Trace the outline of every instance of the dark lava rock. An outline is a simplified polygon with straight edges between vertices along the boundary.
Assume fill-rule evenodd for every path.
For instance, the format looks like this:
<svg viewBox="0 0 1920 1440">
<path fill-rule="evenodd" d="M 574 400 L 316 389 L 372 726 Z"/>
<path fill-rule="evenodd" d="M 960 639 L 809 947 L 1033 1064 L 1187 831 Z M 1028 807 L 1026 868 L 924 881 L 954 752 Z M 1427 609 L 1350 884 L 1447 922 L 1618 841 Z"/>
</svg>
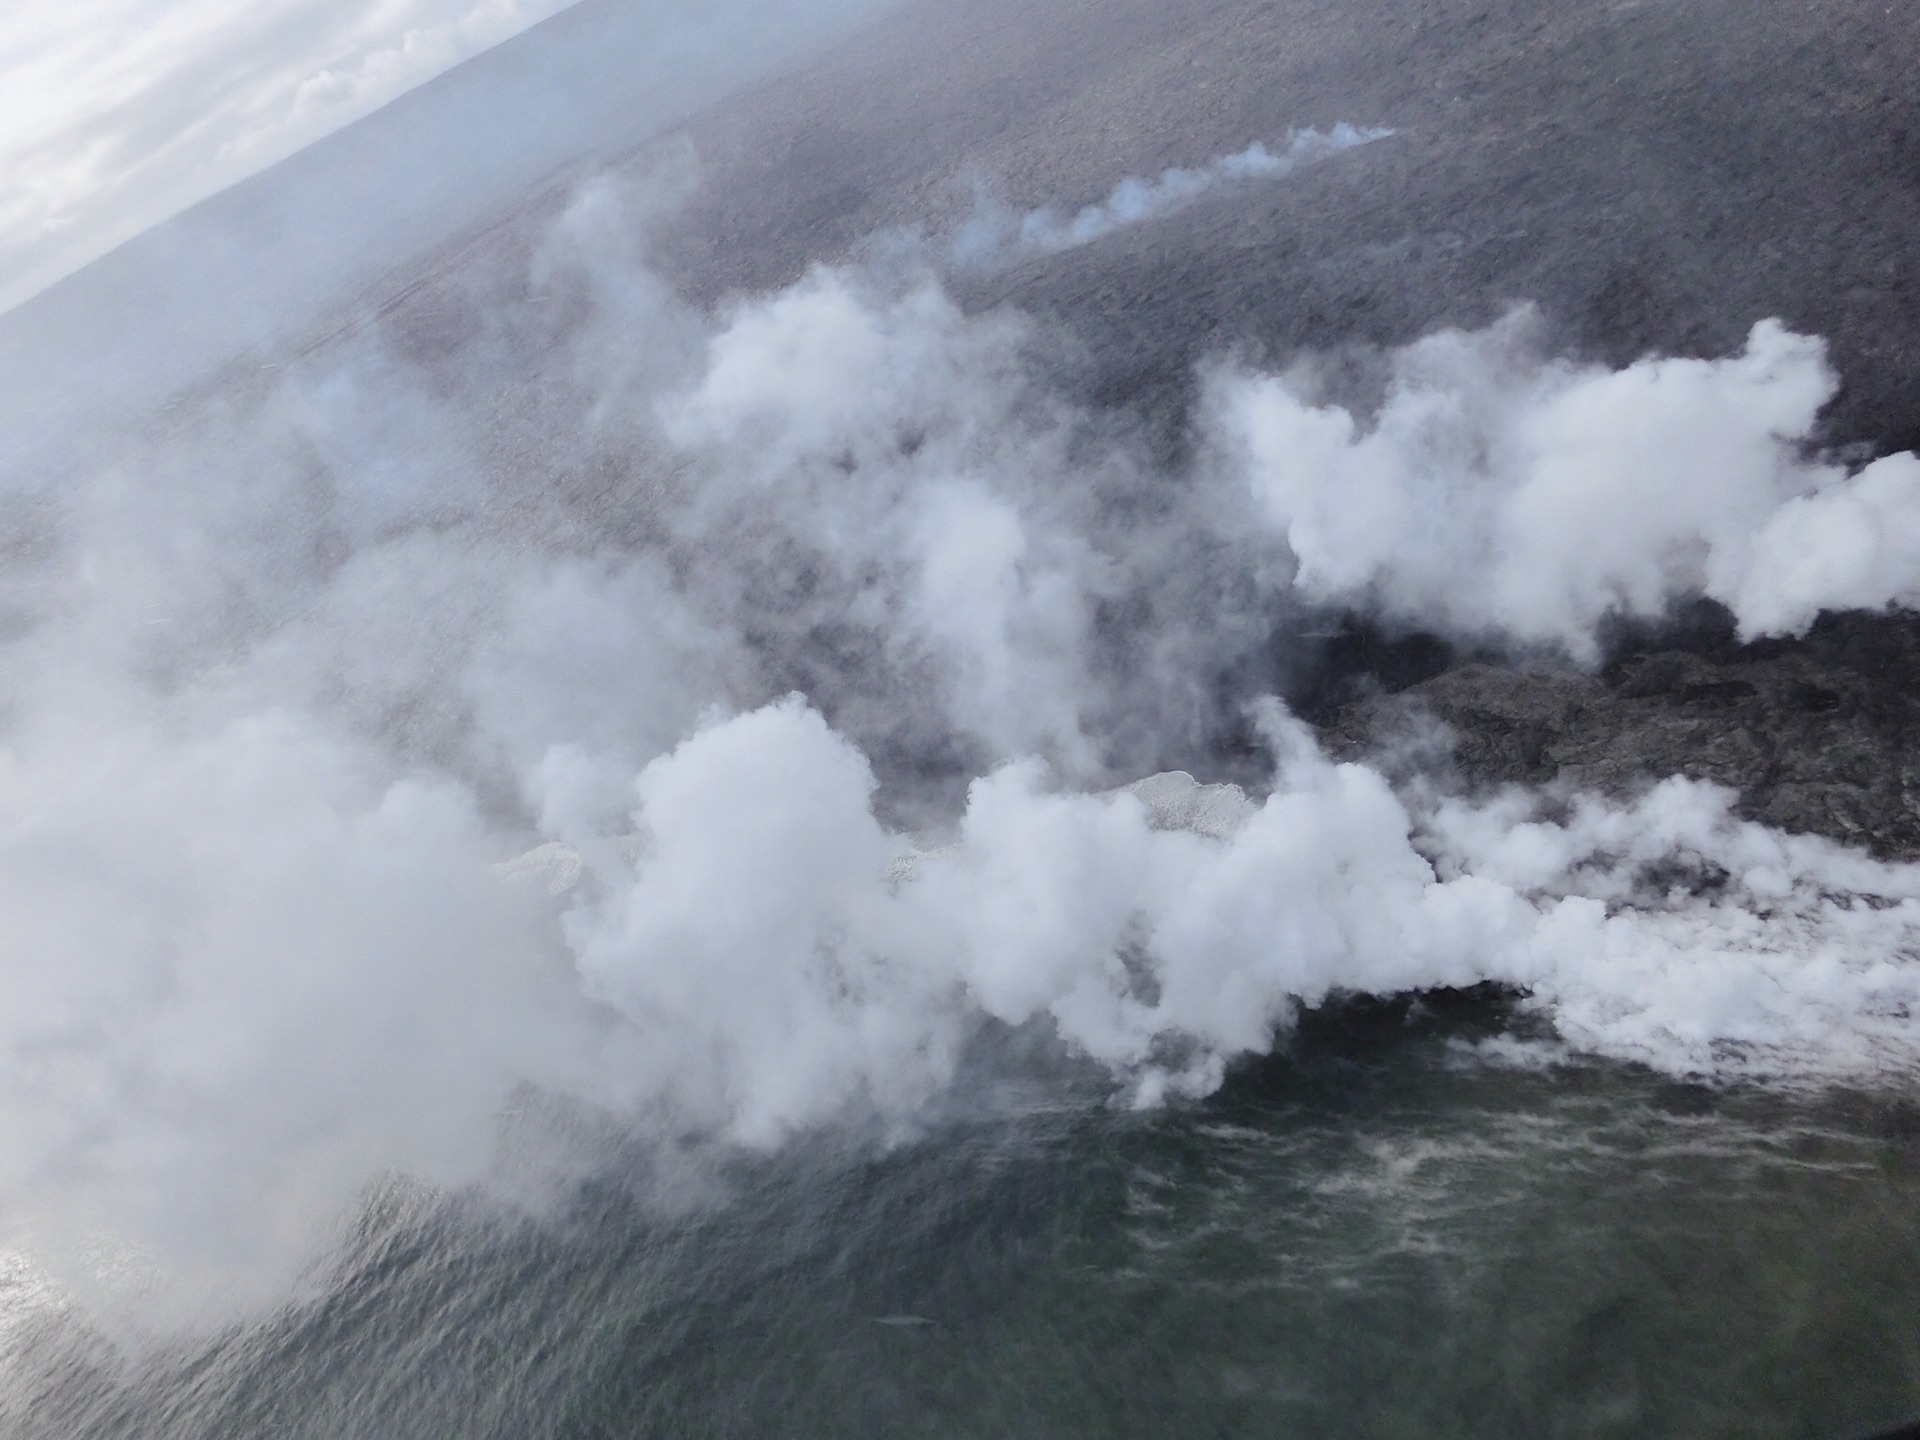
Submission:
<svg viewBox="0 0 1920 1440">
<path fill-rule="evenodd" d="M 1346 678 L 1346 694 L 1315 715 L 1336 754 L 1376 753 L 1410 732 L 1421 716 L 1445 722 L 1457 775 L 1469 788 L 1551 784 L 1624 797 L 1674 773 L 1737 789 L 1741 814 L 1784 830 L 1824 835 L 1890 857 L 1920 857 L 1920 617 L 1909 613 L 1823 615 L 1805 638 L 1737 645 L 1710 605 L 1663 629 L 1616 635 L 1607 662 L 1598 672 L 1506 665 L 1475 657 L 1403 687 L 1364 669 Z"/>
</svg>

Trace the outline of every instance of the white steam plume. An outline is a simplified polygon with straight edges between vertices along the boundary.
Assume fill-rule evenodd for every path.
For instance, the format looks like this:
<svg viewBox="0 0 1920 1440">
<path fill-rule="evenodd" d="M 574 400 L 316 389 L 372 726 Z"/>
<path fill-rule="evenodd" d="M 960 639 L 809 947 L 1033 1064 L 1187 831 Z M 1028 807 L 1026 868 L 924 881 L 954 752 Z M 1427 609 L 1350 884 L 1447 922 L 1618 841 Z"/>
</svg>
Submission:
<svg viewBox="0 0 1920 1440">
<path fill-rule="evenodd" d="M 1092 242 L 1114 232 L 1185 208 L 1218 187 L 1286 176 L 1300 166 L 1392 135 L 1390 128 L 1357 128 L 1343 122 L 1324 132 L 1310 128 L 1293 133 L 1277 154 L 1258 141 L 1242 151 L 1218 157 L 1199 167 L 1171 167 L 1153 179 L 1123 178 L 1103 201 L 1085 206 L 1066 219 L 1050 206 L 1019 214 L 998 201 L 984 183 L 976 186 L 973 212 L 948 243 L 948 258 L 958 266 L 988 266 L 1027 254 L 1059 252 Z"/>
<path fill-rule="evenodd" d="M 698 1078 L 695 1095 L 728 1097 L 727 1120 L 744 1139 L 763 1141 L 861 1098 L 919 1097 L 946 1078 L 965 1016 L 981 1013 L 1015 1026 L 1041 1018 L 1072 1045 L 1132 1079 L 1139 1100 L 1213 1088 L 1228 1057 L 1265 1048 L 1296 1007 L 1344 989 L 1384 993 L 1494 979 L 1529 989 L 1573 1045 L 1681 1071 L 1863 1073 L 1920 1059 L 1912 1007 L 1920 1002 L 1920 867 L 1883 865 L 1822 840 L 1782 836 L 1730 816 L 1730 794 L 1676 778 L 1627 806 L 1585 797 L 1557 822 L 1517 794 L 1481 806 L 1453 800 L 1414 816 L 1374 770 L 1325 760 L 1304 728 L 1271 705 L 1264 721 L 1281 760 L 1264 803 L 1178 781 L 1097 795 L 1057 790 L 1037 761 L 1015 761 L 974 782 L 954 845 L 897 862 L 906 842 L 874 822 L 866 762 L 795 697 L 704 731 L 646 769 L 639 781 L 639 864 L 616 864 L 569 920 L 590 986 L 638 1024 L 659 1023 L 677 1038 L 668 1068 Z M 1711 900 L 1672 877 L 1713 875 Z M 1206 801 L 1207 824 L 1179 815 Z"/>
<path fill-rule="evenodd" d="M 642 215 L 602 183 L 586 187 L 529 261 L 540 304 L 476 281 L 477 341 L 448 353 L 390 347 L 377 327 L 298 362 L 255 396 L 224 395 L 65 490 L 6 499 L 0 630 L 0 1081 L 0 1218 L 70 1276 L 102 1232 L 214 1286 L 265 1293 L 358 1187 L 393 1169 L 457 1186 L 493 1173 L 501 1112 L 531 1091 L 669 1134 L 759 1146 L 855 1111 L 907 1123 L 983 1024 L 1033 1025 L 1106 1066 L 1135 1100 L 1207 1090 L 1234 1055 L 1267 1047 L 1297 1007 L 1336 992 L 1502 981 L 1528 990 L 1572 1046 L 1682 1071 L 1875 1075 L 1920 1059 L 1920 875 L 1731 819 L 1726 794 L 1671 781 L 1634 803 L 1408 802 L 1368 767 L 1330 762 L 1274 702 L 1260 710 L 1275 769 L 1256 800 L 1171 779 L 1114 788 L 1206 746 L 1232 680 L 1293 616 L 1291 561 L 1260 513 L 1274 502 L 1280 414 L 1355 486 L 1369 443 L 1274 380 L 1231 381 L 1221 415 L 1260 466 L 1167 475 L 1050 391 L 1017 315 L 964 316 L 932 283 L 826 270 L 714 319 L 687 312 L 636 259 Z M 1507 432 L 1453 418 L 1472 399 L 1534 441 L 1627 427 L 1650 463 L 1666 436 L 1735 496 L 1754 465 L 1792 470 L 1777 440 L 1826 393 L 1814 346 L 1768 328 L 1736 362 L 1654 362 L 1613 377 L 1566 367 L 1518 368 L 1504 401 L 1486 339 L 1437 338 L 1402 363 L 1483 377 L 1485 394 L 1424 389 L 1440 437 Z M 1426 491 L 1469 590 L 1486 542 L 1437 482 Z M 1666 520 L 1631 531 L 1655 547 L 1649 598 L 1663 585 Z M 1446 474 L 1469 486 L 1510 471 L 1467 458 Z M 1299 554 L 1329 568 L 1366 533 Z M 1360 572 L 1384 587 L 1409 539 Z M 1577 634 L 1578 594 L 1545 634 Z"/>
<path fill-rule="evenodd" d="M 1384 614 L 1461 633 L 1558 644 L 1583 660 L 1595 656 L 1595 626 L 1609 612 L 1655 617 L 1680 595 L 1701 592 L 1730 606 L 1743 636 L 1803 633 L 1822 608 L 1871 608 L 1920 601 L 1920 460 L 1902 453 L 1855 474 L 1804 455 L 1817 413 L 1836 388 L 1821 342 L 1765 320 L 1754 327 L 1743 353 L 1723 360 L 1645 359 L 1618 371 L 1536 360 L 1527 342 L 1530 321 L 1523 312 L 1482 333 L 1438 333 L 1394 355 L 1388 395 L 1370 420 L 1313 399 L 1311 377 L 1227 376 L 1215 388 L 1220 426 L 1248 464 L 1254 489 L 1296 558 L 1295 589 L 1316 600 L 1375 607 Z"/>
</svg>

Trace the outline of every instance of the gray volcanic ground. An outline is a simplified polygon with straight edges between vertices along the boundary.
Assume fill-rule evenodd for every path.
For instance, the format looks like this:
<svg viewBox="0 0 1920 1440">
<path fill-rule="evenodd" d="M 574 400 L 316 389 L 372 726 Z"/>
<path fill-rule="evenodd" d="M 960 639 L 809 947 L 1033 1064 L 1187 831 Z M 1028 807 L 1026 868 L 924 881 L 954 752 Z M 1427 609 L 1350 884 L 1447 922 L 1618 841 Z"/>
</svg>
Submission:
<svg viewBox="0 0 1920 1440">
<path fill-rule="evenodd" d="M 706 305 L 795 282 L 809 265 L 870 256 L 876 237 L 904 229 L 949 232 L 964 222 L 977 179 L 1015 210 L 1096 203 L 1119 178 L 1202 164 L 1255 138 L 1346 122 L 1391 127 L 1392 136 L 1278 183 L 1222 187 L 1178 211 L 1056 253 L 949 273 L 950 291 L 972 310 L 1010 304 L 1059 324 L 1055 375 L 1090 402 L 1145 423 L 1169 455 L 1185 445 L 1197 364 L 1223 352 L 1281 365 L 1305 352 L 1342 355 L 1362 396 L 1381 384 L 1371 349 L 1401 345 L 1443 326 L 1484 327 L 1521 302 L 1538 308 L 1547 349 L 1621 366 L 1647 354 L 1723 356 L 1764 316 L 1825 338 L 1841 384 L 1820 417 L 1816 440 L 1858 461 L 1920 443 L 1920 297 L 1911 238 L 1920 231 L 1912 75 L 1920 33 L 1896 7 L 1702 4 L 1588 7 L 1433 5 L 1366 11 L 1300 4 L 1171 6 L 1102 4 L 909 9 L 804 70 L 703 115 L 687 127 L 703 179 L 655 241 L 656 264 L 691 298 Z M 1479 670 L 1416 691 L 1418 702 L 1464 732 L 1466 773 L 1479 781 L 1539 783 L 1563 775 L 1616 790 L 1646 776 L 1684 773 L 1737 788 L 1754 817 L 1899 854 L 1920 853 L 1920 782 L 1907 758 L 1919 733 L 1913 639 L 1905 621 L 1823 623 L 1810 644 L 1743 652 L 1712 607 L 1673 632 L 1622 634 L 1605 678 L 1481 679 Z M 1276 686 L 1357 754 L 1390 725 L 1365 681 L 1402 691 L 1450 664 L 1445 644 L 1361 623 L 1315 654 L 1286 641 L 1228 683 L 1236 695 Z M 421 353 L 459 344 L 478 324 L 460 278 L 478 257 L 469 247 L 435 277 L 413 284 L 381 312 Z M 512 224 L 479 242 L 492 264 L 528 243 Z M 1157 757 L 1238 776 L 1229 754 Z M 1692 660 L 1638 661 L 1674 649 Z"/>
<path fill-rule="evenodd" d="M 588 0 L 0 315 L 0 1424 L 21 1435 L 223 1436 L 1864 1434 L 1920 1415 L 1920 466 L 1919 25 L 1883 3 L 1063 3 L 727 8 L 706 19 Z"/>
<path fill-rule="evenodd" d="M 906 12 L 825 62 L 701 119 L 690 130 L 710 178 L 666 252 L 673 271 L 700 298 L 773 287 L 893 226 L 949 223 L 967 199 L 956 178 L 989 176 L 1011 206 L 1088 204 L 1124 175 L 1152 175 L 1306 125 L 1389 125 L 1394 138 L 1288 182 L 1214 195 L 1180 214 L 1054 258 L 1029 261 L 957 286 L 971 305 L 1008 301 L 1068 320 L 1094 357 L 1096 394 L 1133 403 L 1186 383 L 1196 358 L 1242 344 L 1282 359 L 1301 349 L 1403 344 L 1442 325 L 1481 327 L 1521 300 L 1543 308 L 1560 346 L 1619 365 L 1647 353 L 1725 355 L 1766 315 L 1827 338 L 1846 387 L 1826 418 L 1832 439 L 1902 450 L 1915 438 L 1915 260 L 1914 26 L 1898 7 L 1860 5 L 1663 4 L 1155 5 L 1099 2 Z"/>
</svg>

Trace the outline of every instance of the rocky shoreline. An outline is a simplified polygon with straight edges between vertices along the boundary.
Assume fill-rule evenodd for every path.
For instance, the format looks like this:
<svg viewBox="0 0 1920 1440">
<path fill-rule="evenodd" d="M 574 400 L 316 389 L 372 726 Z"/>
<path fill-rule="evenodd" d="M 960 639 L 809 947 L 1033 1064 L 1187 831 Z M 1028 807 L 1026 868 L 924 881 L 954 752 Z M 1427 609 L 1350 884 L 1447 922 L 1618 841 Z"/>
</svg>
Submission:
<svg viewBox="0 0 1920 1440">
<path fill-rule="evenodd" d="M 1452 782 L 1472 792 L 1516 784 L 1626 796 L 1675 773 L 1737 790 L 1740 814 L 1785 831 L 1817 834 L 1891 858 L 1920 858 L 1920 616 L 1904 612 L 1823 614 L 1805 637 L 1740 644 L 1723 609 L 1703 602 L 1667 625 L 1620 630 L 1597 671 L 1455 651 L 1429 636 L 1384 636 L 1353 623 L 1330 640 L 1325 671 L 1315 677 L 1302 707 L 1334 754 L 1428 768 L 1437 760 Z"/>
</svg>

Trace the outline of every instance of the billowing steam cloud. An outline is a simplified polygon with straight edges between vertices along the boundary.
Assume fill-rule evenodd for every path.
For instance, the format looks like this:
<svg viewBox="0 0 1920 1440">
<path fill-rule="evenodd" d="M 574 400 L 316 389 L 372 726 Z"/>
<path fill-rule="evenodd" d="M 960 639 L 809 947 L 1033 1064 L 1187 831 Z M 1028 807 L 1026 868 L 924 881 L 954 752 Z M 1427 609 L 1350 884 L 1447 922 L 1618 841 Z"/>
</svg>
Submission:
<svg viewBox="0 0 1920 1440">
<path fill-rule="evenodd" d="M 572 912 L 570 927 L 589 988 L 639 1025 L 663 1024 L 676 1081 L 695 1075 L 694 1095 L 731 1101 L 715 1119 L 762 1143 L 858 1098 L 880 1105 L 922 1095 L 945 1079 L 966 1016 L 980 1012 L 1014 1026 L 1042 1019 L 1072 1045 L 1132 1079 L 1138 1100 L 1213 1088 L 1227 1056 L 1264 1047 L 1295 1006 L 1343 989 L 1384 992 L 1495 979 L 1531 988 L 1574 1044 L 1677 1069 L 1871 1068 L 1915 1055 L 1909 1007 L 1920 999 L 1920 968 L 1901 954 L 1920 926 L 1920 868 L 1881 866 L 1824 842 L 1780 836 L 1729 818 L 1727 794 L 1674 779 L 1628 807 L 1582 800 L 1564 820 L 1538 819 L 1517 795 L 1485 806 L 1449 801 L 1415 818 L 1374 770 L 1324 760 L 1307 732 L 1270 704 L 1264 722 L 1280 763 L 1263 804 L 1175 777 L 1100 796 L 1058 790 L 1038 761 L 1012 761 L 973 783 L 955 844 L 915 855 L 873 820 L 866 761 L 796 697 L 706 729 L 642 772 L 635 820 L 646 849 L 600 876 L 601 900 Z M 1720 882 L 1712 902 L 1653 872 L 1677 859 Z M 736 867 L 761 878 L 748 892 L 736 888 Z"/>
<path fill-rule="evenodd" d="M 1816 343 L 1764 325 L 1738 358 L 1647 362 L 1613 374 L 1524 360 L 1511 327 L 1413 346 L 1375 418 L 1312 406 L 1297 378 L 1218 376 L 1205 461 L 1174 477 L 1049 389 L 1020 316 L 964 316 L 932 281 L 826 270 L 712 320 L 686 311 L 638 258 L 644 212 L 604 182 L 584 189 L 521 274 L 474 287 L 471 343 L 412 352 L 374 331 L 289 367 L 271 388 L 217 400 L 68 492 L 8 499 L 0 773 L 0 1113 L 8 1132 L 0 1204 L 12 1228 L 56 1256 L 114 1234 L 190 1273 L 263 1281 L 371 1178 L 390 1169 L 458 1185 L 492 1173 L 502 1113 L 535 1094 L 667 1134 L 762 1146 L 849 1112 L 910 1121 L 983 1025 L 1033 1026 L 1104 1065 L 1137 1102 L 1212 1088 L 1227 1063 L 1328 993 L 1502 981 L 1528 990 L 1569 1045 L 1683 1071 L 1852 1074 L 1920 1059 L 1920 872 L 1732 819 L 1726 794 L 1674 780 L 1633 801 L 1398 794 L 1375 769 L 1331 762 L 1273 700 L 1252 706 L 1273 767 L 1254 797 L 1150 773 L 1207 750 L 1264 684 L 1258 665 L 1309 593 L 1582 648 L 1609 605 L 1648 611 L 1691 584 L 1728 596 L 1750 629 L 1797 623 L 1815 606 L 1906 595 L 1897 523 L 1850 542 L 1861 515 L 1911 516 L 1911 458 L 1848 477 L 1795 457 L 1829 382 Z M 1834 537 L 1821 565 L 1768 569 L 1781 531 Z"/>
<path fill-rule="evenodd" d="M 1768 321 L 1756 325 L 1742 354 L 1723 360 L 1646 359 L 1617 372 L 1532 359 L 1524 313 L 1482 334 L 1438 334 L 1396 355 L 1387 399 L 1368 425 L 1340 406 L 1315 404 L 1308 386 L 1280 377 L 1234 377 L 1218 387 L 1223 426 L 1243 444 L 1263 504 L 1299 562 L 1294 584 L 1304 594 L 1464 632 L 1559 644 L 1581 658 L 1594 654 L 1594 627 L 1607 612 L 1658 616 L 1677 595 L 1703 592 L 1733 609 L 1743 637 L 1803 632 L 1822 608 L 1876 608 L 1920 599 L 1920 460 L 1907 454 L 1884 458 L 1855 475 L 1802 455 L 1817 413 L 1836 388 L 1820 342 Z"/>
</svg>

